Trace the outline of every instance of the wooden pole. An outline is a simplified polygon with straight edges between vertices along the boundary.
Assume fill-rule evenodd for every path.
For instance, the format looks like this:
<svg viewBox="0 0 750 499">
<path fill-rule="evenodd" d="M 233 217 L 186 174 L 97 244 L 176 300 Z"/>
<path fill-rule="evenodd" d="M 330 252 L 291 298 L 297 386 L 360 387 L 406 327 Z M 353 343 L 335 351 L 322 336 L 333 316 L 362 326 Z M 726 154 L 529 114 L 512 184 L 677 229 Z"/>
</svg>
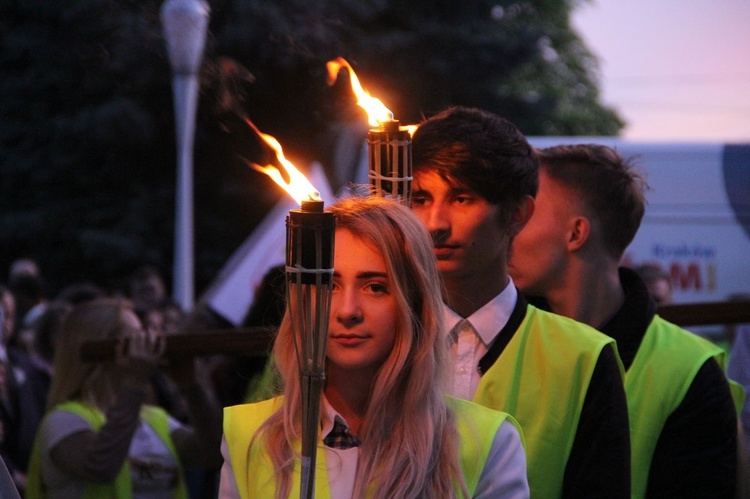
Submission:
<svg viewBox="0 0 750 499">
<path fill-rule="evenodd" d="M 721 324 L 729 324 L 750 323 L 750 301 L 731 301 L 727 302 L 710 302 L 683 304 L 676 304 L 660 306 L 657 311 L 660 316 L 666 320 L 681 326 L 695 326 Z"/>
<path fill-rule="evenodd" d="M 247 328 L 209 330 L 173 334 L 166 336 L 165 358 L 191 357 L 218 354 L 254 355 L 265 355 L 269 353 L 275 336 L 275 329 L 269 328 L 254 327 Z M 118 340 L 113 339 L 89 341 L 83 344 L 81 350 L 81 358 L 85 361 L 104 361 L 114 359 L 116 347 Z"/>
</svg>

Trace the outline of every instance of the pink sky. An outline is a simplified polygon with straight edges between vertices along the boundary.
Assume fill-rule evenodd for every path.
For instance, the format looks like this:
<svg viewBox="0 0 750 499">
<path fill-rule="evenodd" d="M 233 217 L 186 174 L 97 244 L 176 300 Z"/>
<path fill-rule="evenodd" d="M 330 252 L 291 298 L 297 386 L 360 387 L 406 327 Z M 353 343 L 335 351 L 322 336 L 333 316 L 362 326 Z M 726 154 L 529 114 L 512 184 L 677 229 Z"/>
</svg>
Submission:
<svg viewBox="0 0 750 499">
<path fill-rule="evenodd" d="M 600 59 L 602 100 L 617 110 L 627 123 L 622 136 L 635 140 L 653 140 L 750 142 L 750 0 L 593 0 L 581 4 L 574 13 L 573 23 L 590 50 Z"/>
</svg>

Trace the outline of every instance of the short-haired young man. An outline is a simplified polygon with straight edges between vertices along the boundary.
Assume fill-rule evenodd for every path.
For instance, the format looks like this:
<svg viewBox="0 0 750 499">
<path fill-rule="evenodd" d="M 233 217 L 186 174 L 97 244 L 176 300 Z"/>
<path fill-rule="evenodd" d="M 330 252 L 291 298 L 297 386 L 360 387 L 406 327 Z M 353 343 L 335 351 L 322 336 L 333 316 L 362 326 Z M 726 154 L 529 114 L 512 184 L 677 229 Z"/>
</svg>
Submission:
<svg viewBox="0 0 750 499">
<path fill-rule="evenodd" d="M 736 482 L 736 416 L 729 385 L 722 369 L 724 354 L 720 348 L 660 318 L 646 286 L 636 272 L 619 266 L 623 253 L 636 234 L 645 210 L 644 179 L 614 149 L 597 145 L 575 145 L 550 148 L 538 151 L 541 167 L 535 214 L 513 241 L 509 270 L 517 286 L 533 302 L 532 296 L 543 297 L 550 311 L 584 322 L 615 339 L 624 365 L 631 431 L 633 497 L 734 497 Z"/>
<path fill-rule="evenodd" d="M 528 305 L 507 274 L 507 261 L 511 241 L 533 213 L 538 180 L 538 160 L 526 139 L 514 125 L 501 117 L 478 109 L 455 107 L 444 111 L 422 123 L 414 135 L 412 144 L 414 175 L 412 207 L 432 234 L 439 269 L 446 288 L 444 314 L 454 360 L 453 395 L 513 414 L 524 429 L 531 496 L 537 498 L 630 497 L 630 454 L 627 412 L 621 367 L 613 341 L 587 326 Z"/>
</svg>

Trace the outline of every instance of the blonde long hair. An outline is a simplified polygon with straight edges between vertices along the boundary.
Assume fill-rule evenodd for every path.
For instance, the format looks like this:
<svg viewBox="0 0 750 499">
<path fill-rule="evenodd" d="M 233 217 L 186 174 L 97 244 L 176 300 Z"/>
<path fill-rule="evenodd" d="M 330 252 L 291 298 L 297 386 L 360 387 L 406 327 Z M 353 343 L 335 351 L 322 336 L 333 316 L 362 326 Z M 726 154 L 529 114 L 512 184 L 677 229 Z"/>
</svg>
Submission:
<svg viewBox="0 0 750 499">
<path fill-rule="evenodd" d="M 442 324 L 441 282 L 434 262 L 433 247 L 426 229 L 410 210 L 392 201 L 379 197 L 347 199 L 340 201 L 331 208 L 336 217 L 337 228 L 344 228 L 373 245 L 383 255 L 399 313 L 395 346 L 374 379 L 368 406 L 359 429 L 362 445 L 357 468 L 353 497 L 398 498 L 455 498 L 457 489 L 468 495 L 459 462 L 459 442 L 454 413 L 447 407 L 444 397 L 447 351 Z M 300 384 L 288 312 L 284 317 L 274 348 L 274 357 L 284 383 L 284 406 L 261 426 L 250 445 L 262 440 L 278 474 L 276 497 L 287 497 L 291 489 L 291 474 L 294 462 L 293 442 L 299 441 L 301 430 Z"/>
<path fill-rule="evenodd" d="M 47 404 L 50 409 L 63 402 L 74 400 L 81 401 L 101 410 L 105 410 L 114 402 L 119 384 L 119 377 L 114 374 L 115 366 L 114 361 L 100 362 L 85 362 L 81 360 L 81 345 L 88 340 L 119 338 L 126 332 L 123 316 L 126 310 L 133 310 L 130 301 L 110 298 L 100 298 L 76 306 L 69 313 L 62 324 L 55 347 L 54 362 L 55 375 L 51 385 Z"/>
</svg>

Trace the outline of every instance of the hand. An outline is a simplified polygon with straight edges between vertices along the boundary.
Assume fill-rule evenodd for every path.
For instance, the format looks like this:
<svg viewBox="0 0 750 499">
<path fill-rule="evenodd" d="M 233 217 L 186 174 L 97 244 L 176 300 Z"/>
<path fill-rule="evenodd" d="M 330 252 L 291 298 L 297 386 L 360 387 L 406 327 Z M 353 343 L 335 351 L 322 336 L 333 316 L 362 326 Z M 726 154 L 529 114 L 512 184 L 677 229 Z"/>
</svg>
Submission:
<svg viewBox="0 0 750 499">
<path fill-rule="evenodd" d="M 124 382 L 141 386 L 147 383 L 158 367 L 164 354 L 166 343 L 165 338 L 157 332 L 139 329 L 127 337 L 120 338 L 116 351 L 116 364 L 122 372 Z"/>
</svg>

